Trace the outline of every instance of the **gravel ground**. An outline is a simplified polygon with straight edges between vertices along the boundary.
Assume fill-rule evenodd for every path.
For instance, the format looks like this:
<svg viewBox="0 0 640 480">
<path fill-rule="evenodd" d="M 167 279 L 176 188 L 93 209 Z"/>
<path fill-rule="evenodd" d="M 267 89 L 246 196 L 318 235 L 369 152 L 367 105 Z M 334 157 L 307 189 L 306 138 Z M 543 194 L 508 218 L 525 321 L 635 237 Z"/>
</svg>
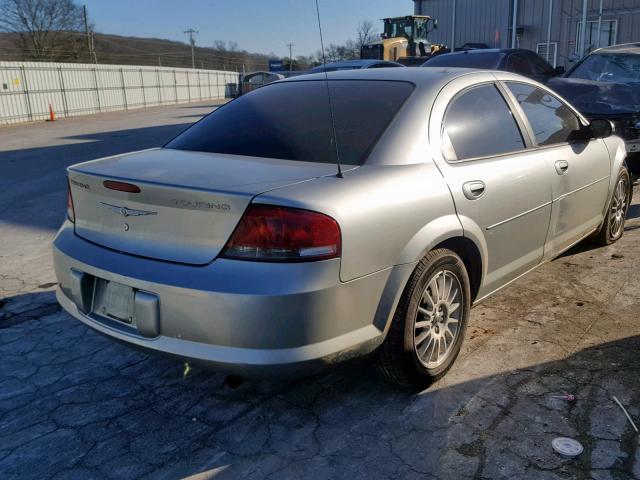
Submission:
<svg viewBox="0 0 640 480">
<path fill-rule="evenodd" d="M 0 205 L 0 284 L 0 479 L 82 478 L 332 478 L 450 478 L 617 479 L 640 478 L 640 439 L 612 399 L 615 394 L 640 426 L 640 192 L 638 187 L 623 239 L 612 247 L 593 249 L 587 245 L 578 246 L 473 309 L 462 355 L 447 377 L 419 395 L 385 383 L 366 360 L 351 362 L 314 377 L 289 381 L 244 381 L 194 369 L 184 378 L 181 364 L 136 352 L 100 336 L 61 311 L 56 303 L 49 245 L 64 212 L 64 166 L 86 159 L 160 144 L 215 106 L 195 105 L 89 117 L 0 129 Z M 577 459 L 562 458 L 551 450 L 551 440 L 558 436 L 576 437 L 586 449 Z M 578 396 L 575 404 L 551 397 L 567 393 Z"/>
</svg>

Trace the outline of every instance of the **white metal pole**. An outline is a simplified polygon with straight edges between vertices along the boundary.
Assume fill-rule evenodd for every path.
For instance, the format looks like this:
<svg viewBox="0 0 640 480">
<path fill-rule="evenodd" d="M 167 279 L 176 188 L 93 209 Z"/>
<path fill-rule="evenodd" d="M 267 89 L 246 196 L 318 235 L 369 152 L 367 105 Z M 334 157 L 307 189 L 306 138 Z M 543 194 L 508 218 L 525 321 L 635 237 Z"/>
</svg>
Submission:
<svg viewBox="0 0 640 480">
<path fill-rule="evenodd" d="M 596 48 L 600 48 L 601 34 L 602 21 L 603 9 L 603 0 L 600 0 L 599 10 L 598 27 L 597 41 Z"/>
<path fill-rule="evenodd" d="M 518 0 L 513 0 L 513 9 L 512 28 L 511 47 L 513 48 L 517 48 L 516 43 L 517 37 L 516 30 L 517 26 L 518 4 Z"/>
<path fill-rule="evenodd" d="M 580 57 L 584 56 L 585 50 L 586 23 L 587 17 L 587 12 L 588 0 L 583 0 L 582 24 L 581 25 L 580 40 L 579 49 Z"/>
<path fill-rule="evenodd" d="M 547 43 L 547 48 L 546 53 L 547 51 L 546 57 L 547 63 L 551 63 L 550 60 L 550 52 L 551 34 L 552 24 L 553 4 L 553 0 L 549 0 L 549 15 L 548 20 Z M 553 67 L 555 68 L 555 61 Z"/>
<path fill-rule="evenodd" d="M 452 17 L 451 46 L 450 44 L 451 51 L 454 51 L 455 47 L 455 42 L 456 24 L 455 26 L 456 18 L 456 0 L 453 0 L 452 5 Z"/>
</svg>

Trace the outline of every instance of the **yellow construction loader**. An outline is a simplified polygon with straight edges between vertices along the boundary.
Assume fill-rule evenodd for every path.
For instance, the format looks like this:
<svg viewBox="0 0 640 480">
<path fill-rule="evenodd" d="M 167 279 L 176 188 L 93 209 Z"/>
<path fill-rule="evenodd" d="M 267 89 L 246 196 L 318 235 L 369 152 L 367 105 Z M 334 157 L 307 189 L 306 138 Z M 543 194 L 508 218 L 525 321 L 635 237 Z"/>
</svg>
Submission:
<svg viewBox="0 0 640 480">
<path fill-rule="evenodd" d="M 432 56 L 450 51 L 444 44 L 433 44 L 427 40 L 428 34 L 438 27 L 437 20 L 429 16 L 415 15 L 387 18 L 383 19 L 384 29 L 380 40 L 361 47 L 361 59 L 373 59 L 395 61 L 410 66 L 420 65 Z"/>
</svg>

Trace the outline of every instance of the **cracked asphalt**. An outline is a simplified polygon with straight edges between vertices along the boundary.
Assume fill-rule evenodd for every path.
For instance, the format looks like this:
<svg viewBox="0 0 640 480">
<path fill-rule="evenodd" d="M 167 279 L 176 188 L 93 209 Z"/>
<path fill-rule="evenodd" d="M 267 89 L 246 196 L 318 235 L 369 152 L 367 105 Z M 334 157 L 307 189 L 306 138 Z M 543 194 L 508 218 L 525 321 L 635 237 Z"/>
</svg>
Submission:
<svg viewBox="0 0 640 480">
<path fill-rule="evenodd" d="M 185 376 L 181 364 L 135 351 L 100 336 L 61 311 L 54 299 L 55 280 L 50 259 L 50 242 L 65 212 L 64 166 L 83 160 L 161 144 L 214 106 L 205 104 L 109 114 L 0 129 L 0 479 L 68 479 L 287 478 L 554 479 L 640 479 L 640 439 L 612 398 L 615 394 L 640 426 L 640 191 L 638 187 L 623 239 L 611 247 L 595 249 L 583 243 L 473 309 L 463 351 L 454 368 L 444 379 L 419 394 L 387 385 L 366 360 L 355 361 L 310 378 L 287 381 L 245 381 L 195 369 Z M 575 459 L 561 457 L 551 449 L 551 439 L 565 435 L 581 441 L 585 451 Z M 578 396 L 574 403 L 552 397 L 569 393 Z"/>
</svg>

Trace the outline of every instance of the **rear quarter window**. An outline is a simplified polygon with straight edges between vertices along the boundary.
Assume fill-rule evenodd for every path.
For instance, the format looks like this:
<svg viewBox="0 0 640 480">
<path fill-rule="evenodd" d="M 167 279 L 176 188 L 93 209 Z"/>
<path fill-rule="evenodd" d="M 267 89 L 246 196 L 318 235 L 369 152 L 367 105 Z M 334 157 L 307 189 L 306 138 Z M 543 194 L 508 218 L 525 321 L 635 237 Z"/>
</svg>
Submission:
<svg viewBox="0 0 640 480">
<path fill-rule="evenodd" d="M 327 83 L 323 80 L 315 81 L 305 80 L 271 84 L 237 99 L 215 111 L 191 127 L 167 144 L 165 148 L 323 163 L 336 163 L 336 157 L 327 92 Z M 336 129 L 336 134 L 341 163 L 355 165 L 364 163 L 373 147 L 414 89 L 413 83 L 399 81 L 330 80 L 329 85 Z"/>
</svg>

